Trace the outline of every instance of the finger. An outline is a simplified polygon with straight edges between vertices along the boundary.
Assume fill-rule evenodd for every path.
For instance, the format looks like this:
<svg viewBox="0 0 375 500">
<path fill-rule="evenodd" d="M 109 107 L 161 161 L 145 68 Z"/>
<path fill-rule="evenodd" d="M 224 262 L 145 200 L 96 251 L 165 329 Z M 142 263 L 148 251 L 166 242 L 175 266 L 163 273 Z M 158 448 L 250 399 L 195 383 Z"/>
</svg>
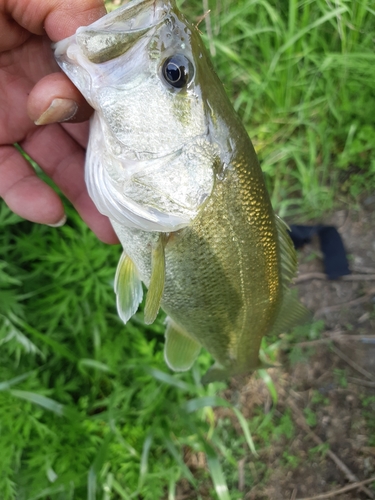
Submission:
<svg viewBox="0 0 375 500">
<path fill-rule="evenodd" d="M 66 132 L 69 135 L 85 150 L 86 150 L 88 142 L 89 134 L 89 122 L 85 122 L 81 123 L 62 123 L 61 126 Z"/>
<path fill-rule="evenodd" d="M 3 15 L 1 11 L 1 5 L 0 8 L 0 51 L 6 51 L 12 48 L 22 45 L 29 37 L 30 33 L 19 25 L 14 22 L 11 18 L 6 15 Z"/>
<path fill-rule="evenodd" d="M 29 117 L 38 125 L 44 125 L 56 122 L 79 122 L 88 120 L 93 111 L 82 95 L 69 79 L 62 73 L 53 73 L 41 79 L 34 87 L 30 93 L 27 104 L 27 109 Z"/>
<path fill-rule="evenodd" d="M 12 146 L 4 146 L 0 148 L 0 197 L 2 197 L 11 210 L 27 220 L 44 224 L 57 225 L 64 217 L 64 209 L 61 201 L 57 194 L 46 184 L 37 177 L 34 170 L 21 154 Z"/>
<path fill-rule="evenodd" d="M 72 139 L 60 125 L 54 124 L 38 128 L 20 143 L 25 152 L 30 155 L 62 191 L 73 204 L 83 219 L 102 241 L 109 243 L 117 243 L 118 240 L 107 217 L 100 215 L 88 194 L 84 178 L 84 161 L 85 151 L 77 142 Z"/>
<path fill-rule="evenodd" d="M 42 35 L 46 31 L 51 40 L 56 41 L 60 40 L 75 33 L 76 29 L 81 26 L 90 24 L 102 16 L 106 13 L 103 0 L 78 0 L 71 2 L 63 2 L 60 0 L 7 0 L 4 7 L 6 14 L 10 15 L 18 24 L 34 34 Z"/>
<path fill-rule="evenodd" d="M 61 0 L 50 0 L 54 5 L 45 21 L 44 27 L 49 37 L 54 41 L 58 41 L 75 33 L 79 26 L 87 26 L 106 14 L 106 11 L 103 0 L 77 0 L 74 5 L 74 9 L 71 8 L 70 2 L 61 2 Z M 33 0 L 35 2 L 39 4 L 40 0 Z"/>
</svg>

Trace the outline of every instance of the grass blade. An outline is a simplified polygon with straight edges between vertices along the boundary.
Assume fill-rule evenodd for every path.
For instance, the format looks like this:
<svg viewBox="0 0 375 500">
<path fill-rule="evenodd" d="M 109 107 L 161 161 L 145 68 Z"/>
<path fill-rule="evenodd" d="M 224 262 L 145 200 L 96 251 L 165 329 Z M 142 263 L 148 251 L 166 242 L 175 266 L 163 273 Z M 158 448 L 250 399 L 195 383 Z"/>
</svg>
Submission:
<svg viewBox="0 0 375 500">
<path fill-rule="evenodd" d="M 245 438 L 251 452 L 257 457 L 257 453 L 255 447 L 248 424 L 245 418 L 239 409 L 235 407 L 227 401 L 219 397 L 213 396 L 209 396 L 207 397 L 203 397 L 190 400 L 184 404 L 185 410 L 189 413 L 196 411 L 205 407 L 214 407 L 216 406 L 230 408 L 235 414 L 239 422 L 244 433 Z"/>
<path fill-rule="evenodd" d="M 207 461 L 210 472 L 211 477 L 214 485 L 215 490 L 218 496 L 219 500 L 230 500 L 229 492 L 228 489 L 219 459 L 218 459 L 217 455 L 207 455 Z"/>
<path fill-rule="evenodd" d="M 20 398 L 38 405 L 60 416 L 64 416 L 64 405 L 61 404 L 47 397 L 32 392 L 20 390 L 10 390 L 9 392 L 14 396 Z"/>
<path fill-rule="evenodd" d="M 131 500 L 132 497 L 127 493 L 126 492 L 118 482 L 116 479 L 113 479 L 113 487 L 114 489 L 118 494 L 122 500 Z"/>
<path fill-rule="evenodd" d="M 36 373 L 35 369 L 34 371 L 30 371 L 23 374 L 7 381 L 1 382 L 0 385 L 0 391 L 7 390 L 9 390 L 11 386 L 16 385 L 30 377 L 31 375 Z"/>
<path fill-rule="evenodd" d="M 258 370 L 258 373 L 265 383 L 270 393 L 274 406 L 276 406 L 278 402 L 278 398 L 277 391 L 272 379 L 267 371 L 263 369 L 259 369 L 261 370 Z"/>
<path fill-rule="evenodd" d="M 348 11 L 347 7 L 341 7 L 329 12 L 301 30 L 287 40 L 277 51 L 270 65 L 268 75 L 270 76 L 274 71 L 282 54 L 286 51 L 294 44 L 306 34 L 333 18 L 338 16 Z"/>
<path fill-rule="evenodd" d="M 173 442 L 169 439 L 165 439 L 164 441 L 167 449 L 179 465 L 181 468 L 183 473 L 193 486 L 196 487 L 197 485 L 196 481 L 190 470 L 184 462 L 179 452 Z"/>
<path fill-rule="evenodd" d="M 195 387 L 180 380 L 169 374 L 155 368 L 145 367 L 145 370 L 152 376 L 156 379 L 168 385 L 175 387 L 184 391 L 190 391 L 195 389 Z"/>
<path fill-rule="evenodd" d="M 99 449 L 94 461 L 89 470 L 88 477 L 88 500 L 96 500 L 97 498 L 96 494 L 97 488 L 97 478 L 107 458 L 109 446 L 111 442 L 113 437 L 113 432 L 108 433 Z"/>
<path fill-rule="evenodd" d="M 75 361 L 77 360 L 76 356 L 63 345 L 55 341 L 46 335 L 43 334 L 13 314 L 9 314 L 9 319 L 16 324 L 21 327 L 26 331 L 41 341 L 45 344 L 51 347 L 55 353 L 61 356 L 66 358 L 71 361 Z"/>
<path fill-rule="evenodd" d="M 236 408 L 232 406 L 232 409 L 236 415 L 239 422 L 244 433 L 245 438 L 251 452 L 256 456 L 258 456 L 255 447 L 251 434 L 248 424 L 245 418 L 241 412 Z"/>
<path fill-rule="evenodd" d="M 80 369 L 86 367 L 103 372 L 108 373 L 112 372 L 112 369 L 105 364 L 93 359 L 92 359 L 82 358 L 84 359 L 80 359 L 78 365 Z"/>
<path fill-rule="evenodd" d="M 140 471 L 139 475 L 138 490 L 141 490 L 143 485 L 145 481 L 148 470 L 148 460 L 149 454 L 153 439 L 153 434 L 151 431 L 146 438 L 143 445 L 141 460 L 140 465 Z"/>
</svg>

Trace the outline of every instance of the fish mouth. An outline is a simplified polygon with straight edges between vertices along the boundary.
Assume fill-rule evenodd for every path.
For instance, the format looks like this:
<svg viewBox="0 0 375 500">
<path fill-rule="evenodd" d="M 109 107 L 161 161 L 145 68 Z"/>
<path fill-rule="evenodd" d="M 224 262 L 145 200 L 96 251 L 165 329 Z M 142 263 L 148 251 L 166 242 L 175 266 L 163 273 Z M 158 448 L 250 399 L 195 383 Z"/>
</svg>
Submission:
<svg viewBox="0 0 375 500">
<path fill-rule="evenodd" d="M 131 54 L 133 48 L 142 38 L 146 40 L 159 25 L 163 23 L 170 12 L 174 7 L 174 0 L 134 0 L 111 12 L 88 26 L 79 27 L 75 34 L 52 45 L 55 58 L 61 68 L 85 97 L 89 104 L 95 108 L 95 104 L 92 99 L 91 92 L 93 85 L 93 80 L 101 78 L 101 64 L 116 62 L 116 58 L 127 53 Z"/>
<path fill-rule="evenodd" d="M 165 17 L 173 7 L 173 0 L 133 0 L 122 7 L 113 11 L 90 25 L 79 27 L 74 35 L 52 45 L 55 52 L 55 56 L 59 64 L 66 62 L 80 63 L 77 48 L 91 63 L 99 64 L 118 57 L 128 51 L 141 37 L 164 21 Z"/>
<path fill-rule="evenodd" d="M 99 27 L 100 29 L 111 28 L 116 24 L 121 23 L 121 31 L 130 31 L 145 28 L 149 28 L 159 22 L 158 19 L 161 11 L 166 11 L 172 7 L 171 2 L 167 0 L 133 0 L 118 9 L 116 9 L 97 21 L 91 24 L 88 28 L 94 28 Z"/>
</svg>

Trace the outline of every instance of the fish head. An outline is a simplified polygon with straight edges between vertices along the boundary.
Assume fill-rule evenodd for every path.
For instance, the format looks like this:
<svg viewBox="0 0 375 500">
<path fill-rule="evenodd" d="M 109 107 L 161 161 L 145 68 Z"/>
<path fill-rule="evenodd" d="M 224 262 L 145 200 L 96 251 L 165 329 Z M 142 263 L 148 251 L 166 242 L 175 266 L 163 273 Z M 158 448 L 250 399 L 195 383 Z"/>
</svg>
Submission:
<svg viewBox="0 0 375 500">
<path fill-rule="evenodd" d="M 80 27 L 75 35 L 55 44 L 55 57 L 61 67 L 96 111 L 92 122 L 86 164 L 86 179 L 90 194 L 100 211 L 119 223 L 149 231 L 174 231 L 187 226 L 200 212 L 213 191 L 216 175 L 222 161 L 219 142 L 211 135 L 212 113 L 207 94 L 214 93 L 218 81 L 196 27 L 189 24 L 176 7 L 174 0 L 134 0 L 87 27 Z M 202 82 L 205 82 L 206 96 L 202 88 Z"/>
</svg>

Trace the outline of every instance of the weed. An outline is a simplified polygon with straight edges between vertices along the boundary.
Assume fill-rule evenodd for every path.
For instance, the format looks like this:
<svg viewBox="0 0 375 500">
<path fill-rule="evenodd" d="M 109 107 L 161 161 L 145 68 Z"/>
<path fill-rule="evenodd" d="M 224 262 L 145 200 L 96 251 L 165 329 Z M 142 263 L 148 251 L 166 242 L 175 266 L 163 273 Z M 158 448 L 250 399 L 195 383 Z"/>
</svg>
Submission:
<svg viewBox="0 0 375 500">
<path fill-rule="evenodd" d="M 288 468 L 293 469 L 297 468 L 299 465 L 301 460 L 300 459 L 298 456 L 292 455 L 287 451 L 284 451 L 282 455 L 283 463 L 284 461 L 283 465 Z"/>
<path fill-rule="evenodd" d="M 307 424 L 311 427 L 315 427 L 317 424 L 317 419 L 316 414 L 308 407 L 304 409 L 304 413 L 306 421 Z"/>
<path fill-rule="evenodd" d="M 327 406 L 330 402 L 328 397 L 327 397 L 319 391 L 318 390 L 314 390 L 312 394 L 311 400 L 311 404 L 314 405 L 322 405 Z"/>
<path fill-rule="evenodd" d="M 253 418 L 249 424 L 253 434 L 257 436 L 257 440 L 265 447 L 269 447 L 273 441 L 288 440 L 292 439 L 295 433 L 295 426 L 289 410 L 287 410 L 282 414 L 272 412 L 265 416 L 260 410 Z"/>
<path fill-rule="evenodd" d="M 293 365 L 297 363 L 307 363 L 309 359 L 315 352 L 315 346 L 309 346 L 308 342 L 319 339 L 324 328 L 324 322 L 320 321 L 316 321 L 316 322 L 295 327 L 291 332 L 282 335 L 282 346 L 288 353 L 288 357 L 291 364 Z"/>
<path fill-rule="evenodd" d="M 334 375 L 337 383 L 343 388 L 347 388 L 348 384 L 346 371 L 341 369 L 335 368 L 334 371 Z"/>
<path fill-rule="evenodd" d="M 309 458 L 312 460 L 316 459 L 316 457 L 322 458 L 323 459 L 326 455 L 329 449 L 329 443 L 323 443 L 309 449 Z"/>
</svg>

